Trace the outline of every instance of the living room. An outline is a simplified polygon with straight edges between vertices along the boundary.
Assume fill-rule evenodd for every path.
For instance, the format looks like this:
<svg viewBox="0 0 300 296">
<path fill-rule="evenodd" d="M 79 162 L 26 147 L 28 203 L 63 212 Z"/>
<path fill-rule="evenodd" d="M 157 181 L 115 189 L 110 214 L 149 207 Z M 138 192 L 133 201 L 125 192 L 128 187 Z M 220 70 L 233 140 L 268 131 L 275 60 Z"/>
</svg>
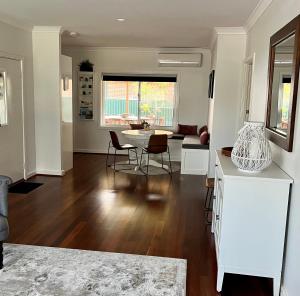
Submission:
<svg viewBox="0 0 300 296">
<path fill-rule="evenodd" d="M 1 0 L 0 19 L 1 52 L 0 63 L 0 186 L 0 234 L 1 252 L 0 295 L 146 295 L 265 295 L 298 296 L 299 236 L 299 134 L 299 89 L 298 84 L 300 52 L 300 2 L 296 0 L 229 1 L 225 3 L 198 1 L 175 1 L 165 3 L 130 0 L 126 1 L 46 1 L 42 4 L 35 0 L 23 1 Z M 245 157 L 247 148 L 251 157 Z"/>
</svg>

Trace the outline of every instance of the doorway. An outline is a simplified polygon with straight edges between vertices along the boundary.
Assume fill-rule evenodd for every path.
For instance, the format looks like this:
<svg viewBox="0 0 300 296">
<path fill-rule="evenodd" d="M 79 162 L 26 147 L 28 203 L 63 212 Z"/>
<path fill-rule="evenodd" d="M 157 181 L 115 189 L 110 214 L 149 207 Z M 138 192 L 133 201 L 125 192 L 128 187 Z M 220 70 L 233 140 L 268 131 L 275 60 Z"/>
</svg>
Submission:
<svg viewBox="0 0 300 296">
<path fill-rule="evenodd" d="M 240 111 L 239 128 L 242 127 L 245 121 L 249 121 L 250 110 L 251 94 L 252 79 L 254 60 L 255 56 L 253 55 L 244 61 L 244 78 L 243 89 L 241 105 Z"/>
<path fill-rule="evenodd" d="M 23 94 L 22 67 L 21 60 L 18 60 L 4 57 L 0 57 L 0 175 L 6 175 L 12 178 L 14 182 L 23 179 L 25 174 L 25 168 L 24 164 L 25 160 L 24 155 L 24 141 L 23 118 Z"/>
</svg>

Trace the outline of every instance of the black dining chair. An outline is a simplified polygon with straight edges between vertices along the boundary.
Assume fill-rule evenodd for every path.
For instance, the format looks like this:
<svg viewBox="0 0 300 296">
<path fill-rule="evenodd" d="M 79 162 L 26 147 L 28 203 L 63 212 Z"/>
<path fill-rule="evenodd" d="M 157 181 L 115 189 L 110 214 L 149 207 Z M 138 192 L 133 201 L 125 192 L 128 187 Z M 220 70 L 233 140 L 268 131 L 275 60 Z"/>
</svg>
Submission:
<svg viewBox="0 0 300 296">
<path fill-rule="evenodd" d="M 143 154 L 147 154 L 147 163 L 146 168 L 147 166 L 146 174 L 148 177 L 149 169 L 149 158 L 150 154 L 161 154 L 161 166 L 164 170 L 164 166 L 163 153 L 168 153 L 169 164 L 169 168 L 168 172 L 171 176 L 172 174 L 172 166 L 170 156 L 170 152 L 168 144 L 168 136 L 166 135 L 151 135 L 149 139 L 149 141 L 148 146 L 142 149 L 142 152 L 140 162 L 140 168 L 142 169 Z M 146 173 L 142 170 L 144 174 Z"/>
<path fill-rule="evenodd" d="M 138 160 L 137 147 L 133 145 L 129 144 L 120 144 L 119 141 L 117 134 L 113 131 L 109 131 L 111 140 L 110 140 L 109 144 L 108 149 L 106 160 L 106 165 L 108 168 L 108 161 L 110 153 L 110 149 L 113 148 L 114 148 L 113 167 L 115 171 L 116 165 L 116 155 L 117 151 L 122 151 L 127 150 L 128 154 L 128 164 L 131 165 L 131 160 L 136 160 L 137 166 L 138 164 Z M 131 159 L 130 156 L 130 151 L 134 151 L 135 155 L 135 159 Z"/>
</svg>

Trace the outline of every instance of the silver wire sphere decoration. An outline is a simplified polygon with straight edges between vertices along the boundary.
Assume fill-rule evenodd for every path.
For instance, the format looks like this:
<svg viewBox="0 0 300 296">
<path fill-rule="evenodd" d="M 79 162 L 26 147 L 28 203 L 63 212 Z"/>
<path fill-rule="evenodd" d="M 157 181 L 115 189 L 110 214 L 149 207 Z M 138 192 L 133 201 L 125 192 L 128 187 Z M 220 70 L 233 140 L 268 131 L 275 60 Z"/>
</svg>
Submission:
<svg viewBox="0 0 300 296">
<path fill-rule="evenodd" d="M 234 164 L 241 170 L 249 172 L 254 172 L 261 171 L 268 167 L 272 162 L 272 157 L 270 145 L 268 140 L 265 135 L 265 127 L 263 122 L 245 122 L 243 127 L 239 132 L 239 136 L 234 146 L 232 151 L 231 158 Z"/>
</svg>

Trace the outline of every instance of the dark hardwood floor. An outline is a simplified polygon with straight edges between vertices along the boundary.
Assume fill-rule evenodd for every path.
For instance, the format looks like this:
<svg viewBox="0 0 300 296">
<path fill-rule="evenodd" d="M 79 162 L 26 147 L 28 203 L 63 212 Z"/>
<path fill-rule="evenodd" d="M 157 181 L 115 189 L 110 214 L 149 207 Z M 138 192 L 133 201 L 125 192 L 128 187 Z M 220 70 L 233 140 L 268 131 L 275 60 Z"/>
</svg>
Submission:
<svg viewBox="0 0 300 296">
<path fill-rule="evenodd" d="M 205 296 L 220 295 L 215 291 L 216 275 L 216 264 L 213 239 L 209 228 L 205 223 L 204 207 L 205 191 L 203 177 L 199 176 L 181 175 L 175 172 L 171 181 L 168 175 L 160 176 L 152 176 L 148 178 L 120 173 L 113 174 L 111 168 L 105 169 L 105 155 L 74 154 L 74 169 L 62 177 L 36 176 L 31 179 L 45 184 L 26 195 L 9 194 L 9 220 L 11 233 L 8 241 L 15 243 L 116 252 L 182 258 L 187 259 L 188 264 L 187 287 L 187 296 Z M 272 296 L 272 281 L 266 279 L 225 274 L 222 296 Z"/>
</svg>

